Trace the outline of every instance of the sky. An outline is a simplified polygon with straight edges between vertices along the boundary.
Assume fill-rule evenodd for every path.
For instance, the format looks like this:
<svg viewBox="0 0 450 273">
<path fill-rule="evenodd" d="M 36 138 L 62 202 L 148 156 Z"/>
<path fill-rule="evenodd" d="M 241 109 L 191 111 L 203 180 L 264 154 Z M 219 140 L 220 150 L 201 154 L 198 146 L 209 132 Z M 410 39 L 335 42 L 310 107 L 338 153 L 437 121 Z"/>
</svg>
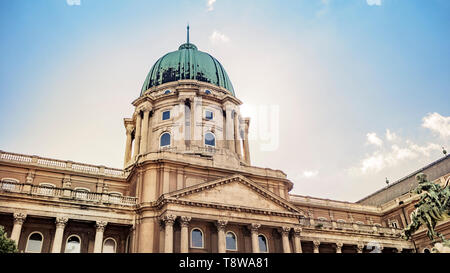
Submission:
<svg viewBox="0 0 450 273">
<path fill-rule="evenodd" d="M 123 164 L 125 140 L 123 118 L 131 116 L 134 110 L 131 102 L 138 97 L 145 77 L 156 60 L 168 52 L 176 50 L 186 40 L 186 24 L 190 24 L 190 41 L 219 60 L 228 73 L 237 96 L 243 103 L 241 113 L 251 118 L 250 147 L 252 165 L 283 170 L 295 186 L 289 193 L 354 202 L 386 186 L 385 179 L 393 182 L 442 157 L 442 147 L 450 148 L 450 0 L 309 0 L 281 1 L 257 0 L 183 0 L 173 1 L 115 0 L 1 0 L 0 7 L 0 150 L 120 168 Z"/>
</svg>

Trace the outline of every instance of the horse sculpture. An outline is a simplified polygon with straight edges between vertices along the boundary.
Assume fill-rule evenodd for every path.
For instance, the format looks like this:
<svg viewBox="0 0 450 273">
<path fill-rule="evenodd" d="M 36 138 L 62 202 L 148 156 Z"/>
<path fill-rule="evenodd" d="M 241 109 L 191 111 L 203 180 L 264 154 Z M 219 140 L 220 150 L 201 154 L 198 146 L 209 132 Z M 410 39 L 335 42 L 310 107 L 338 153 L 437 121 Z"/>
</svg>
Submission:
<svg viewBox="0 0 450 273">
<path fill-rule="evenodd" d="M 438 222 L 443 221 L 450 217 L 450 195 L 449 178 L 444 188 L 437 184 L 428 181 L 426 176 L 423 172 L 415 176 L 418 181 L 418 185 L 413 192 L 417 194 L 421 195 L 420 200 L 415 205 L 416 209 L 410 214 L 411 223 L 403 230 L 403 237 L 405 240 L 409 240 L 414 232 L 418 230 L 424 224 L 427 228 L 427 235 L 433 243 L 437 244 L 439 238 L 444 247 L 450 247 L 450 241 L 446 240 L 442 234 L 438 233 L 435 229 Z"/>
</svg>

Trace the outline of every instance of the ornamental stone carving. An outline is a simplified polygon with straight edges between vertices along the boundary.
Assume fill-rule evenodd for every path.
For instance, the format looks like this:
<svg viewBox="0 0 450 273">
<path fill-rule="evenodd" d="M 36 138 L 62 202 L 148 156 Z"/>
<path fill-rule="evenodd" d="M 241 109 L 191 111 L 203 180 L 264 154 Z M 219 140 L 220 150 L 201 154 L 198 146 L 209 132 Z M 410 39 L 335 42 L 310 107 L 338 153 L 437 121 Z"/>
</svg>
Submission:
<svg viewBox="0 0 450 273">
<path fill-rule="evenodd" d="M 357 251 L 358 253 L 362 253 L 363 250 L 365 245 L 362 243 L 358 243 L 356 246 Z"/>
<path fill-rule="evenodd" d="M 188 227 L 189 225 L 190 220 L 191 222 L 191 217 L 186 216 L 182 216 L 181 215 L 180 220 L 181 227 Z"/>
<path fill-rule="evenodd" d="M 175 215 L 165 215 L 162 220 L 164 221 L 165 225 L 173 225 L 175 221 L 177 216 Z"/>
<path fill-rule="evenodd" d="M 318 248 L 319 247 L 321 242 L 317 240 L 314 240 L 313 242 L 314 248 Z"/>
<path fill-rule="evenodd" d="M 105 226 L 106 228 L 107 222 L 105 221 L 97 221 L 95 226 L 98 233 L 99 232 L 104 232 Z"/>
<path fill-rule="evenodd" d="M 252 223 L 250 227 L 251 233 L 257 233 L 258 231 L 261 226 L 261 224 L 253 223 Z"/>
<path fill-rule="evenodd" d="M 17 224 L 22 225 L 24 222 L 27 216 L 26 214 L 22 213 L 15 213 L 13 214 L 14 220 L 14 224 Z"/>
<path fill-rule="evenodd" d="M 289 235 L 291 228 L 292 227 L 281 227 L 280 231 L 282 235 L 286 236 Z"/>
<path fill-rule="evenodd" d="M 56 227 L 57 229 L 60 228 L 64 229 L 68 221 L 68 218 L 66 217 L 57 217 L 55 223 L 56 223 Z"/>
<path fill-rule="evenodd" d="M 228 222 L 227 220 L 219 220 L 216 222 L 216 226 L 219 231 L 224 231 L 226 226 Z"/>
<path fill-rule="evenodd" d="M 296 237 L 299 237 L 301 235 L 302 229 L 301 227 L 295 227 L 293 228 L 294 232 L 294 236 Z"/>
</svg>

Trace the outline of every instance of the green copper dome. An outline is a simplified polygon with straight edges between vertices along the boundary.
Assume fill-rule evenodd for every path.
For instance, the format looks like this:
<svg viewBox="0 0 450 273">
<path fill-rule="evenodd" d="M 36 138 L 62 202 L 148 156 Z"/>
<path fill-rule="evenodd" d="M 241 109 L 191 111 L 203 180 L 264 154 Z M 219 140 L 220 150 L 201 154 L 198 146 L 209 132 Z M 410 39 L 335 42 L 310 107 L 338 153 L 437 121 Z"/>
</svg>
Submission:
<svg viewBox="0 0 450 273">
<path fill-rule="evenodd" d="M 218 60 L 207 53 L 198 50 L 196 46 L 188 42 L 189 43 L 182 44 L 177 51 L 171 52 L 160 58 L 152 67 L 146 78 L 141 91 L 141 95 L 149 88 L 170 82 L 187 79 L 196 80 L 213 84 L 226 89 L 234 96 L 235 95 L 233 87 L 229 78 L 225 70 Z"/>
</svg>

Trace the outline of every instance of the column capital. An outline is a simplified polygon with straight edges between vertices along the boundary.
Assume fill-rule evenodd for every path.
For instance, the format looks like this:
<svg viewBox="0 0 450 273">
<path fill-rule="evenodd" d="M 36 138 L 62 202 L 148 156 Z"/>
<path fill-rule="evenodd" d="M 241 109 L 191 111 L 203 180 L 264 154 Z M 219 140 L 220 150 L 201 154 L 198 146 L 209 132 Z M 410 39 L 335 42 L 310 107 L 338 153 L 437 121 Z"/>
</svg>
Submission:
<svg viewBox="0 0 450 273">
<path fill-rule="evenodd" d="M 365 245 L 363 244 L 365 243 L 357 243 L 356 248 L 358 252 L 358 253 L 362 253 L 363 250 Z"/>
<path fill-rule="evenodd" d="M 27 216 L 27 214 L 23 213 L 15 213 L 13 214 L 14 220 L 14 224 L 18 224 L 22 225 L 24 222 Z"/>
<path fill-rule="evenodd" d="M 126 130 L 126 135 L 131 135 L 131 134 L 135 128 L 136 127 L 132 124 L 128 124 L 125 126 Z"/>
<path fill-rule="evenodd" d="M 289 235 L 291 228 L 292 227 L 288 227 L 284 226 L 284 227 L 279 228 L 279 232 L 284 236 L 285 236 Z"/>
<path fill-rule="evenodd" d="M 299 237 L 301 235 L 302 229 L 302 228 L 297 226 L 293 228 L 294 232 L 294 236 Z"/>
<path fill-rule="evenodd" d="M 188 227 L 189 225 L 190 220 L 191 222 L 191 217 L 185 216 L 181 216 L 180 219 L 181 227 Z"/>
<path fill-rule="evenodd" d="M 170 215 L 165 215 L 162 220 L 164 221 L 165 225 L 171 225 L 171 227 L 174 223 L 177 217 L 176 215 L 172 215 L 168 214 Z"/>
<path fill-rule="evenodd" d="M 228 221 L 226 220 L 217 220 L 216 223 L 215 223 L 218 230 L 219 231 L 224 231 L 226 226 L 228 223 Z"/>
<path fill-rule="evenodd" d="M 402 247 L 396 247 L 397 253 L 401 253 L 403 249 Z"/>
<path fill-rule="evenodd" d="M 320 247 L 318 246 L 322 243 L 318 240 L 313 240 L 314 247 L 317 247 L 315 248 Z"/>
<path fill-rule="evenodd" d="M 56 222 L 56 227 L 57 229 L 60 228 L 64 229 L 68 221 L 68 218 L 66 217 L 56 217 L 55 224 Z"/>
<path fill-rule="evenodd" d="M 105 221 L 97 221 L 95 227 L 96 227 L 96 231 L 99 232 L 104 232 L 104 230 L 106 226 L 109 223 Z"/>
<path fill-rule="evenodd" d="M 343 245 L 343 243 L 341 242 L 336 242 L 335 244 L 337 249 L 342 249 Z"/>
<path fill-rule="evenodd" d="M 251 233 L 257 233 L 259 229 L 261 226 L 261 224 L 256 223 L 252 223 L 250 226 Z"/>
</svg>

